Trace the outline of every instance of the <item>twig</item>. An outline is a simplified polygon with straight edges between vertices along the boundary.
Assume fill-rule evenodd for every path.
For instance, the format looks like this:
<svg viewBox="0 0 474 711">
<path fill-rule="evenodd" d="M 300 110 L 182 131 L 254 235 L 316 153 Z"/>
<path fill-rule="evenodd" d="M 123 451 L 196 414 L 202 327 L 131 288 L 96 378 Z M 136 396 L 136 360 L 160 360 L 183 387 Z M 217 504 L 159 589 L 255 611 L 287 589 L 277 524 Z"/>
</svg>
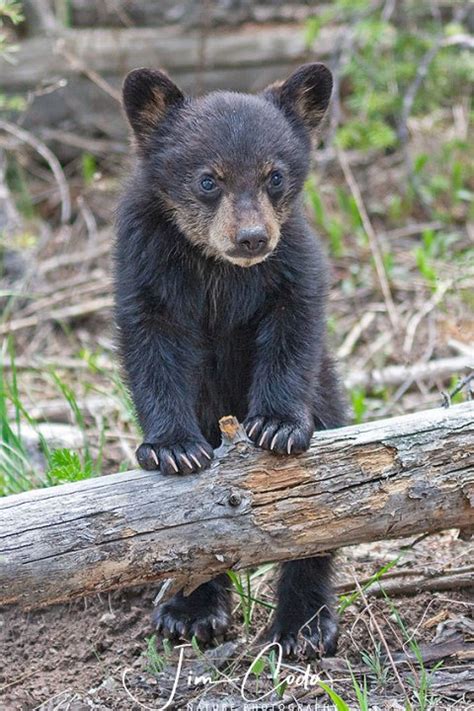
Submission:
<svg viewBox="0 0 474 711">
<path fill-rule="evenodd" d="M 32 15 L 31 19 L 34 20 L 35 29 L 37 33 L 42 32 L 48 36 L 57 35 L 62 28 L 61 24 L 58 20 L 56 15 L 52 8 L 51 3 L 46 0 L 36 0 L 27 4 L 27 9 L 31 11 Z"/>
<path fill-rule="evenodd" d="M 398 129 L 398 138 L 403 146 L 407 141 L 409 136 L 408 131 L 408 119 L 412 111 L 413 105 L 417 94 L 428 72 L 429 66 L 436 55 L 443 45 L 444 34 L 442 32 L 437 38 L 431 48 L 427 51 L 422 59 L 419 63 L 415 78 L 404 95 L 401 114 Z"/>
<path fill-rule="evenodd" d="M 459 33 L 445 38 L 443 42 L 443 46 L 460 46 L 469 49 L 474 50 L 474 37 L 471 35 L 463 33 Z"/>
<path fill-rule="evenodd" d="M 390 413 L 400 399 L 410 388 L 415 381 L 413 374 L 410 374 L 399 386 L 396 391 L 385 404 L 382 408 L 382 412 L 386 413 Z M 432 358 L 435 342 L 432 324 L 430 320 L 429 325 L 427 342 L 423 354 L 419 360 L 419 365 L 427 364 Z M 417 383 L 419 389 L 422 390 L 422 381 L 420 378 Z"/>
<path fill-rule="evenodd" d="M 44 297 L 42 297 L 27 304 L 17 316 L 17 318 L 22 318 L 36 314 L 42 311 L 45 312 L 53 306 L 72 298 L 77 302 L 81 297 L 81 299 L 86 295 L 98 294 L 110 291 L 110 284 L 106 279 L 102 278 L 100 279 L 90 279 L 80 286 L 74 286 L 68 290 L 63 290 Z"/>
<path fill-rule="evenodd" d="M 12 681 L 5 684 L 0 687 L 0 693 L 4 693 L 7 689 L 12 687 L 38 673 L 37 668 L 32 670 L 24 673 L 17 677 Z M 59 692 L 62 694 L 63 692 Z"/>
<path fill-rule="evenodd" d="M 465 388 L 467 389 L 468 397 L 471 400 L 473 391 L 471 384 L 474 380 L 474 371 L 473 371 L 460 380 L 456 387 L 449 393 L 442 392 L 443 407 L 447 407 L 451 406 L 452 398 L 461 391 Z"/>
<path fill-rule="evenodd" d="M 362 371 L 367 371 L 371 366 L 371 362 L 375 355 L 387 346 L 387 350 L 383 353 L 388 358 L 393 352 L 393 345 L 391 344 L 392 336 L 391 332 L 387 330 L 381 333 L 367 348 L 367 352 L 362 360 L 358 364 L 359 377 L 362 373 Z"/>
<path fill-rule="evenodd" d="M 474 362 L 474 344 L 470 345 L 462 342 L 455 339 L 448 339 L 448 346 L 454 350 L 458 353 L 472 358 Z"/>
<path fill-rule="evenodd" d="M 6 237 L 12 234 L 18 233 L 23 230 L 22 219 L 16 205 L 8 185 L 6 177 L 7 165 L 6 155 L 2 147 L 0 147 L 0 233 Z"/>
<path fill-rule="evenodd" d="M 383 591 L 390 597 L 394 595 L 403 596 L 426 590 L 428 591 L 458 589 L 462 587 L 474 587 L 474 565 L 469 565 L 448 570 L 436 570 L 430 573 L 420 569 L 404 569 L 386 572 L 381 579 L 376 581 L 364 590 L 368 596 L 383 597 Z M 337 594 L 346 594 L 354 592 L 354 584 L 346 583 L 336 587 Z M 364 587 L 371 582 L 371 576 L 358 581 L 360 586 Z M 419 579 L 402 582 L 396 579 L 408 577 Z"/>
<path fill-rule="evenodd" d="M 50 283 L 42 287 L 40 291 L 29 291 L 27 297 L 32 299 L 37 298 L 45 298 L 51 295 L 56 294 L 62 291 L 69 291 L 75 287 L 82 287 L 85 283 L 89 283 L 92 281 L 107 280 L 110 275 L 100 268 L 94 268 L 85 274 L 80 272 L 76 275 L 61 279 L 53 278 Z"/>
<path fill-rule="evenodd" d="M 111 296 L 106 296 L 96 299 L 92 299 L 81 304 L 76 304 L 52 311 L 48 314 L 38 315 L 23 318 L 15 319 L 0 326 L 0 335 L 6 335 L 36 326 L 40 323 L 51 320 L 54 321 L 59 321 L 86 316 L 96 312 L 113 307 L 113 300 Z"/>
<path fill-rule="evenodd" d="M 444 225 L 438 221 L 428 221 L 430 222 L 417 223 L 413 223 L 406 226 L 387 231 L 382 236 L 391 240 L 398 240 L 407 237 L 409 237 L 420 234 L 428 230 L 440 230 Z"/>
<path fill-rule="evenodd" d="M 61 200 L 61 221 L 63 224 L 69 222 L 71 215 L 71 202 L 69 189 L 65 175 L 59 161 L 46 144 L 25 129 L 4 120 L 0 118 L 0 129 L 29 145 L 37 151 L 48 164 L 57 182 Z"/>
<path fill-rule="evenodd" d="M 61 423 L 73 423 L 73 419 L 69 405 L 64 399 L 58 398 L 49 399 L 42 402 L 38 401 L 30 407 L 29 412 L 30 417 L 34 420 Z M 109 396 L 95 395 L 77 399 L 78 408 L 85 414 L 93 416 L 97 413 L 106 414 L 121 412 L 122 408 L 121 403 L 115 398 Z"/>
<path fill-rule="evenodd" d="M 70 357 L 41 357 L 32 359 L 19 356 L 15 358 L 13 366 L 9 360 L 2 363 L 3 370 L 9 370 L 13 367 L 17 370 L 27 370 L 43 372 L 50 369 L 61 370 L 72 370 L 76 371 L 85 370 L 90 370 L 91 366 L 86 360 Z M 93 360 L 93 365 L 100 370 L 114 370 L 114 362 L 105 356 L 99 356 Z"/>
<path fill-rule="evenodd" d="M 469 588 L 474 588 L 474 577 L 472 569 L 467 568 L 465 572 L 451 575 L 448 573 L 434 577 L 427 576 L 423 579 L 401 583 L 384 585 L 383 582 L 375 584 L 365 591 L 369 596 L 380 597 L 386 595 L 389 597 L 398 596 L 413 595 L 425 591 L 434 591 L 459 590 Z"/>
<path fill-rule="evenodd" d="M 78 135 L 74 133 L 53 129 L 45 127 L 40 130 L 41 135 L 43 139 L 57 142 L 95 154 L 105 154 L 109 155 L 115 153 L 127 153 L 128 149 L 126 143 L 107 139 L 99 139 Z"/>
<path fill-rule="evenodd" d="M 418 92 L 427 75 L 431 63 L 439 51 L 446 43 L 443 26 L 430 48 L 425 54 L 419 63 L 415 78 L 408 88 L 403 98 L 401 115 L 398 126 L 398 136 L 402 147 L 405 165 L 410 181 L 418 196 L 423 207 L 428 210 L 429 206 L 421 191 L 419 189 L 419 180 L 413 171 L 413 167 L 411 153 L 407 146 L 409 134 L 408 129 L 408 120 L 413 108 L 414 103 Z M 453 23 L 461 23 L 467 14 L 469 9 L 469 3 L 465 3 L 460 5 L 453 14 Z"/>
<path fill-rule="evenodd" d="M 408 704 L 409 709 L 411 706 L 409 700 L 409 698 L 404 685 L 399 673 L 388 644 L 381 628 L 376 618 L 371 609 L 363 590 L 357 580 L 354 581 L 358 592 L 366 608 L 372 624 L 376 630 L 385 649 L 389 661 L 400 688 Z"/>
<path fill-rule="evenodd" d="M 396 8 L 397 0 L 386 0 L 382 11 L 381 18 L 384 22 L 389 22 Z"/>
<path fill-rule="evenodd" d="M 378 237 L 371 223 L 362 198 L 361 192 L 353 174 L 344 152 L 338 149 L 337 154 L 346 181 L 350 189 L 357 206 L 359 214 L 361 218 L 363 226 L 368 238 L 370 247 L 374 261 L 379 282 L 384 298 L 390 320 L 394 331 L 398 326 L 398 316 L 391 292 L 382 256 L 382 252 Z"/>
<path fill-rule="evenodd" d="M 437 288 L 431 299 L 412 317 L 407 325 L 403 347 L 403 351 L 407 354 L 411 352 L 413 345 L 415 335 L 423 318 L 427 316 L 430 312 L 434 310 L 442 300 L 447 292 L 452 286 L 452 281 L 447 281 L 440 284 Z"/>
<path fill-rule="evenodd" d="M 77 204 L 81 215 L 84 221 L 89 239 L 89 243 L 93 243 L 97 242 L 98 231 L 97 222 L 94 214 L 81 194 L 77 198 Z"/>
<path fill-rule="evenodd" d="M 352 328 L 347 335 L 344 341 L 338 350 L 337 354 L 338 358 L 343 359 L 347 357 L 352 351 L 355 344 L 363 333 L 371 324 L 375 318 L 376 314 L 372 311 L 370 311 L 365 313 L 362 317 Z"/>
<path fill-rule="evenodd" d="M 39 266 L 39 272 L 43 275 L 55 269 L 62 267 L 72 266 L 88 261 L 94 260 L 101 256 L 107 255 L 111 249 L 111 244 L 106 240 L 103 244 L 99 244 L 96 248 L 86 251 L 80 251 L 62 255 L 58 255 L 42 262 Z"/>
<path fill-rule="evenodd" d="M 398 135 L 402 145 L 406 143 L 408 139 L 408 119 L 412 111 L 416 96 L 428 72 L 431 63 L 436 55 L 445 44 L 449 44 L 444 36 L 444 26 L 441 31 L 435 39 L 432 45 L 418 64 L 416 75 L 413 81 L 409 86 L 403 98 L 402 110 L 398 130 Z M 467 5 L 458 7 L 453 16 L 453 23 L 461 23 L 467 14 L 469 7 L 469 3 L 465 3 Z"/>
<path fill-rule="evenodd" d="M 332 54 L 331 59 L 331 66 L 333 74 L 333 87 L 330 108 L 329 128 L 324 142 L 325 146 L 324 151 L 318 152 L 325 168 L 331 156 L 331 149 L 341 117 L 341 97 L 340 93 L 341 83 L 341 76 L 353 53 L 353 48 L 357 33 L 356 30 L 357 23 L 372 15 L 378 8 L 379 4 L 378 0 L 371 2 L 369 6 L 362 11 L 355 11 L 347 24 L 339 42 L 335 42 L 335 50 Z M 307 58 L 307 61 L 312 61 L 312 56 Z"/>
<path fill-rule="evenodd" d="M 196 89 L 198 94 L 203 93 L 204 84 L 203 79 L 207 64 L 207 54 L 208 40 L 211 24 L 211 7 L 210 0 L 201 0 L 201 17 L 198 42 L 198 58 L 196 72 Z"/>
<path fill-rule="evenodd" d="M 474 367 L 474 358 L 470 355 L 457 357 L 438 359 L 426 362 L 424 361 L 405 366 L 401 365 L 388 366 L 382 369 L 375 369 L 369 372 L 351 371 L 345 379 L 345 386 L 349 389 L 356 387 L 366 387 L 399 385 L 409 379 L 413 381 L 422 380 L 428 380 L 435 377 L 442 378 L 448 377 L 470 367 Z"/>
<path fill-rule="evenodd" d="M 73 69 L 83 74 L 101 89 L 121 105 L 121 97 L 120 92 L 113 87 L 96 71 L 87 67 L 85 63 L 78 57 L 67 50 L 65 39 L 61 38 L 56 43 L 55 48 L 55 52 L 65 58 L 69 63 Z"/>
</svg>

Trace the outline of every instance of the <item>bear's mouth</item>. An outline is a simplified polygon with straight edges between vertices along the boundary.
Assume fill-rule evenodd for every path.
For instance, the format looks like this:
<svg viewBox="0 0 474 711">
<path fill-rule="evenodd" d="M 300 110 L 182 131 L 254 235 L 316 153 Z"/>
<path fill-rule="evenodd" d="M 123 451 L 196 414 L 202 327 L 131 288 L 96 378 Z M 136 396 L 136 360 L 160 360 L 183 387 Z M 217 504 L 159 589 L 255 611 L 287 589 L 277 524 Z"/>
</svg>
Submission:
<svg viewBox="0 0 474 711">
<path fill-rule="evenodd" d="M 240 267 L 250 267 L 260 263 L 266 260 L 273 250 L 267 247 L 266 249 L 257 254 L 251 256 L 248 254 L 244 255 L 237 249 L 230 250 L 222 255 L 224 259 Z"/>
</svg>

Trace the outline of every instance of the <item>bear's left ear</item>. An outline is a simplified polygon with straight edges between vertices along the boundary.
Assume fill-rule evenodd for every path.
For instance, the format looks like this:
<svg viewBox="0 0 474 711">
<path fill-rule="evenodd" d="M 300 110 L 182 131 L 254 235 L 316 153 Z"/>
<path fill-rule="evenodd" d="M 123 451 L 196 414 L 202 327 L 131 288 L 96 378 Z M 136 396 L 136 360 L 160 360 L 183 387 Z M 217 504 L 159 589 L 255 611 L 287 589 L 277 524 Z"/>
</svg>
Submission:
<svg viewBox="0 0 474 711">
<path fill-rule="evenodd" d="M 125 78 L 122 90 L 123 104 L 129 121 L 139 145 L 143 145 L 152 131 L 164 117 L 171 107 L 184 101 L 184 97 L 181 91 L 166 74 L 160 71 L 146 68 L 139 68 L 131 71 Z"/>
<path fill-rule="evenodd" d="M 300 66 L 287 80 L 273 84 L 266 88 L 263 93 L 265 97 L 271 101 L 289 115 L 297 115 L 309 130 L 315 129 L 323 117 L 329 104 L 333 83 L 331 71 L 322 63 L 311 63 Z"/>
</svg>

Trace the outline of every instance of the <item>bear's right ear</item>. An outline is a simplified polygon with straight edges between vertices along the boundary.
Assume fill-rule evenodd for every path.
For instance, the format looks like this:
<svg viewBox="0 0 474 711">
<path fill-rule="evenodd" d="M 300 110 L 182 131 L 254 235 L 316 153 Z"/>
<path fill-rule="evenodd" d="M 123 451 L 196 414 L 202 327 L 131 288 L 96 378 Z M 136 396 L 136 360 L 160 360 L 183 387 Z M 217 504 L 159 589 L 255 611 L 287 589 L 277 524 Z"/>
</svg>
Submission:
<svg viewBox="0 0 474 711">
<path fill-rule="evenodd" d="M 123 104 L 130 124 L 138 142 L 141 146 L 164 117 L 167 112 L 172 106 L 180 103 L 184 100 L 184 96 L 178 87 L 161 71 L 144 68 L 140 68 L 131 71 L 125 78 L 122 90 Z"/>
</svg>

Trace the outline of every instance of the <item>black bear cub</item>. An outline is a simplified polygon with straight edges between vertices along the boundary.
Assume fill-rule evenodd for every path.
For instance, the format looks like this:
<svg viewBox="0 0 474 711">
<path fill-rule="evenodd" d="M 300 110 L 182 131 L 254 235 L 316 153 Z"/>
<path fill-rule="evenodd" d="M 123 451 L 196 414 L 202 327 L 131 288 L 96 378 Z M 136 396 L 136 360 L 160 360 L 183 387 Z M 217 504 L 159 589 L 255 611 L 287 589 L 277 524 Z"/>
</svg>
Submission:
<svg viewBox="0 0 474 711">
<path fill-rule="evenodd" d="M 286 81 L 272 85 L 258 95 L 219 91 L 200 98 L 187 98 L 163 72 L 146 69 L 133 70 L 124 80 L 123 104 L 134 135 L 137 164 L 119 207 L 116 255 L 116 311 L 122 360 L 145 439 L 136 454 L 140 467 L 176 476 L 208 468 L 220 439 L 218 420 L 231 413 L 242 421 L 250 439 L 258 446 L 280 455 L 297 455 L 308 448 L 313 430 L 343 425 L 344 403 L 326 343 L 325 309 L 328 273 L 318 240 L 305 219 L 301 192 L 310 166 L 311 135 L 326 111 L 332 88 L 331 72 L 322 64 L 306 64 L 295 71 Z M 331 557 L 321 556 L 284 563 L 278 584 L 278 604 L 269 636 L 282 644 L 285 654 L 334 652 L 337 634 L 330 579 Z M 179 638 L 195 636 L 205 643 L 221 637 L 230 623 L 230 591 L 224 574 L 184 597 L 181 593 L 157 608 L 156 626 L 165 636 Z"/>
</svg>

